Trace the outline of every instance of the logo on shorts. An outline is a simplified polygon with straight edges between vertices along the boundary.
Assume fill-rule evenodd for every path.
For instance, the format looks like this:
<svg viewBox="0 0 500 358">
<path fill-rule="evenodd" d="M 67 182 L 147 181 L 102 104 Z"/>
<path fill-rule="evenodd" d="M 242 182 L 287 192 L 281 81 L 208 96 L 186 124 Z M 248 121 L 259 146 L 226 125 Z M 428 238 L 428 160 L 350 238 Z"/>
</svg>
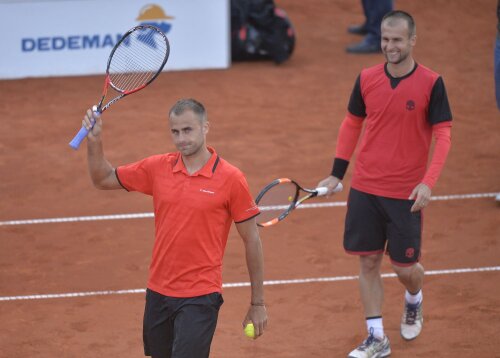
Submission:
<svg viewBox="0 0 500 358">
<path fill-rule="evenodd" d="M 413 258 L 415 254 L 415 252 L 414 248 L 408 248 L 405 253 L 405 256 L 408 258 Z"/>
<path fill-rule="evenodd" d="M 406 108 L 409 112 L 410 111 L 414 110 L 416 105 L 414 101 L 412 100 L 408 100 L 406 103 Z"/>
</svg>

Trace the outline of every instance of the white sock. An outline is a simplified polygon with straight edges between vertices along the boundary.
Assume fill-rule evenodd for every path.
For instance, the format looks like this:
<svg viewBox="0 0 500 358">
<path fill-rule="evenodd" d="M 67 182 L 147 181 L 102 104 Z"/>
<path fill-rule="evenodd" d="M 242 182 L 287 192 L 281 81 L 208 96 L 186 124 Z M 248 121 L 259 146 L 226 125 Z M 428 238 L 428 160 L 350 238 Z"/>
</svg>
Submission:
<svg viewBox="0 0 500 358">
<path fill-rule="evenodd" d="M 408 290 L 406 290 L 405 293 L 405 300 L 410 304 L 417 304 L 421 302 L 423 298 L 422 290 L 419 290 L 419 292 L 417 294 L 413 295 L 408 292 Z"/>
<path fill-rule="evenodd" d="M 373 329 L 373 336 L 379 339 L 383 339 L 384 337 L 383 321 L 381 316 L 376 316 L 378 317 L 372 317 L 366 318 L 366 322 L 368 333 L 370 334 Z"/>
</svg>

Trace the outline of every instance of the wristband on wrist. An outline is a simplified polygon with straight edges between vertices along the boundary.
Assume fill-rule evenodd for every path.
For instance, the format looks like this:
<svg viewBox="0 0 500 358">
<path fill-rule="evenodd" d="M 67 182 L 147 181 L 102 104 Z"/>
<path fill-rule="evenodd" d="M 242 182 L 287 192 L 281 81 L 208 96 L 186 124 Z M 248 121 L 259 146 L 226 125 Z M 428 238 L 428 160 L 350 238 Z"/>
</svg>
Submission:
<svg viewBox="0 0 500 358">
<path fill-rule="evenodd" d="M 331 175 L 341 180 L 343 179 L 348 167 L 349 163 L 349 161 L 339 158 L 335 158 L 333 164 Z"/>
</svg>

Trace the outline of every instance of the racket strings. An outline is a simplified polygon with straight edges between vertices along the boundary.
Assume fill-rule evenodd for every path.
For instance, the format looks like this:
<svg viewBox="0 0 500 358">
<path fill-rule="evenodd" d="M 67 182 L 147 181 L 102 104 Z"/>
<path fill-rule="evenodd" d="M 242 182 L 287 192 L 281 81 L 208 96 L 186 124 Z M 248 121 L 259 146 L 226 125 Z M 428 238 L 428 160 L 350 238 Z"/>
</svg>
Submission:
<svg viewBox="0 0 500 358">
<path fill-rule="evenodd" d="M 264 223 L 279 217 L 284 213 L 288 211 L 296 199 L 298 194 L 296 185 L 292 183 L 287 182 L 281 183 L 270 188 L 258 201 L 258 205 L 261 212 L 257 219 L 257 223 Z"/>
<path fill-rule="evenodd" d="M 156 74 L 160 65 L 161 65 L 162 58 L 157 61 L 147 61 L 141 60 L 141 62 L 137 62 L 137 57 L 144 55 L 134 54 L 126 54 L 126 57 L 118 59 L 118 57 L 113 63 L 112 67 L 110 67 L 110 74 L 111 82 L 118 88 L 125 91 L 136 89 L 148 83 Z"/>
<path fill-rule="evenodd" d="M 147 28 L 134 31 L 117 47 L 111 59 L 108 70 L 111 82 L 113 86 L 122 91 L 130 91 L 141 87 L 145 85 L 154 78 L 161 69 L 169 53 L 168 43 L 163 35 L 152 29 Z"/>
</svg>

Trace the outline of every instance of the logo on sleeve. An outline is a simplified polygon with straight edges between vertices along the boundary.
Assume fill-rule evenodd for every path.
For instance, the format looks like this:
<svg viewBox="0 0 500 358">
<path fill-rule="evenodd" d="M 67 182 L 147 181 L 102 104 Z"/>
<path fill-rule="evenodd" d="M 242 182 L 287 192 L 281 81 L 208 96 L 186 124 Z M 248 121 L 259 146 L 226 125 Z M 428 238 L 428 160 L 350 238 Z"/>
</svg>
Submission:
<svg viewBox="0 0 500 358">
<path fill-rule="evenodd" d="M 247 212 L 253 211 L 258 209 L 258 206 L 252 203 L 253 205 L 253 206 L 245 210 Z"/>
</svg>

